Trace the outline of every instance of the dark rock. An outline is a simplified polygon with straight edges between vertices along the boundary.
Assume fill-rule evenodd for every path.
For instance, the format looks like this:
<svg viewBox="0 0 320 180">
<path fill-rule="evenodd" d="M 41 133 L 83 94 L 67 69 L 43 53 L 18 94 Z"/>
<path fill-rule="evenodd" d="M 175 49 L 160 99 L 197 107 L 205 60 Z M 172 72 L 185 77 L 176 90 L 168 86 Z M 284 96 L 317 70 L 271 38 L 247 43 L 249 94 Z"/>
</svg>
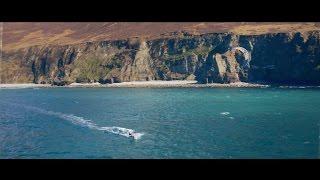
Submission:
<svg viewBox="0 0 320 180">
<path fill-rule="evenodd" d="M 3 52 L 3 57 L 0 64 L 5 68 L 0 74 L 2 82 L 10 83 L 19 82 L 50 83 L 56 85 L 63 85 L 74 82 L 82 83 L 99 82 L 103 84 L 128 81 L 171 80 L 195 79 L 200 83 L 226 83 L 242 81 L 247 82 L 261 82 L 283 84 L 301 84 L 320 85 L 320 31 L 312 31 L 307 34 L 295 33 L 281 33 L 257 35 L 236 35 L 229 33 L 218 33 L 198 35 L 194 35 L 184 32 L 172 33 L 173 37 L 155 39 L 146 42 L 138 38 L 133 38 L 125 40 L 93 42 L 66 46 L 52 46 L 44 47 L 38 46 L 22 49 L 12 52 Z M 251 55 L 251 61 L 247 61 L 244 52 L 231 50 L 237 46 L 245 48 Z"/>
</svg>

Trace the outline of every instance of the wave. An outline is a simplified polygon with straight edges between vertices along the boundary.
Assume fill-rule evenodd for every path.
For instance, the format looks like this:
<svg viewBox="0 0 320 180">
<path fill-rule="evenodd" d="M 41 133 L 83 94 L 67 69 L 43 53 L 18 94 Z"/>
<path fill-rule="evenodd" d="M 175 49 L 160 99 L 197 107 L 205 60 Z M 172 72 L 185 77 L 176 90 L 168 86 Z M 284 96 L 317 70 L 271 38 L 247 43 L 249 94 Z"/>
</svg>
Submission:
<svg viewBox="0 0 320 180">
<path fill-rule="evenodd" d="M 229 115 L 231 113 L 229 112 L 222 112 L 219 114 L 224 115 Z"/>
<path fill-rule="evenodd" d="M 76 116 L 72 114 L 66 114 L 59 112 L 50 111 L 36 107 L 28 106 L 22 106 L 25 108 L 33 111 L 39 113 L 54 116 L 68 121 L 76 125 L 89 128 L 89 129 L 102 131 L 111 133 L 127 137 L 131 137 L 129 133 L 133 134 L 133 138 L 137 140 L 141 138 L 141 137 L 145 134 L 136 132 L 132 129 L 129 129 L 121 127 L 114 126 L 110 127 L 101 127 L 96 124 L 90 120 L 86 119 L 82 117 Z"/>
<path fill-rule="evenodd" d="M 279 86 L 279 88 L 284 88 L 295 89 L 299 89 L 314 88 L 320 88 L 320 86 Z"/>
</svg>

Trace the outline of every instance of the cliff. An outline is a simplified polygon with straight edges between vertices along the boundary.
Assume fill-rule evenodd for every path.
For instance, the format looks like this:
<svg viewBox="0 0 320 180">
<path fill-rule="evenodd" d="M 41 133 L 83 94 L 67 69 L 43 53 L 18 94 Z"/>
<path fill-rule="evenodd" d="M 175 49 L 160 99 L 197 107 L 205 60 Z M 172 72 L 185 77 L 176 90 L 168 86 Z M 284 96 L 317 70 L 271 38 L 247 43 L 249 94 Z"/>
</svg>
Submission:
<svg viewBox="0 0 320 180">
<path fill-rule="evenodd" d="M 155 39 L 146 39 L 141 37 L 118 40 L 97 41 L 67 45 L 39 45 L 6 51 L 4 51 L 0 63 L 0 75 L 1 83 L 26 83 L 30 82 L 46 84 L 64 85 L 74 82 L 95 82 L 106 83 L 132 81 L 165 80 L 196 80 L 200 83 L 206 83 L 217 82 L 221 83 L 240 82 L 263 82 L 273 84 L 299 84 L 320 85 L 320 31 L 277 33 L 270 33 L 254 35 L 243 35 L 231 32 L 223 33 L 209 33 L 197 35 L 182 31 L 178 31 Z"/>
</svg>

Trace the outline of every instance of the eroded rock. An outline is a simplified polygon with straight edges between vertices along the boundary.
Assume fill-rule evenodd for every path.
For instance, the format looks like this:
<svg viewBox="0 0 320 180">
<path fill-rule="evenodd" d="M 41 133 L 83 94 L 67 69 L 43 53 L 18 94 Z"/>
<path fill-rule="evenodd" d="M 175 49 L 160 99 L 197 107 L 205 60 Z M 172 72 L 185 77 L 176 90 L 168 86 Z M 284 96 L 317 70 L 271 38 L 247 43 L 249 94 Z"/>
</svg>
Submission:
<svg viewBox="0 0 320 180">
<path fill-rule="evenodd" d="M 40 83 L 61 85 L 74 82 L 83 83 L 89 83 L 96 82 L 105 83 L 135 81 L 164 80 L 178 80 L 195 79 L 200 83 L 257 82 L 277 83 L 284 84 L 289 83 L 312 84 L 320 84 L 320 31 L 314 31 L 307 33 L 282 33 L 255 35 L 235 35 L 231 33 L 218 33 L 199 35 L 192 35 L 178 32 L 175 37 L 154 39 L 147 41 L 137 38 L 125 40 L 91 42 L 80 44 L 60 46 L 36 46 L 3 53 L 3 57 L 0 65 L 5 68 L 0 68 L 1 83 Z"/>
</svg>

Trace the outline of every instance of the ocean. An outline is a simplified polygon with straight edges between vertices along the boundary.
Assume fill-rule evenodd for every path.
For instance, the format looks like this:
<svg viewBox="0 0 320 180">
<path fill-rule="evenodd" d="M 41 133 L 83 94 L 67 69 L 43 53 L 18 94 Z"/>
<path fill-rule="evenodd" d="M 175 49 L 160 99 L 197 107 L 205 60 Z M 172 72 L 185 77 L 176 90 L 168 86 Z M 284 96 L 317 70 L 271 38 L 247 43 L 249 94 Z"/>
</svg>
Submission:
<svg viewBox="0 0 320 180">
<path fill-rule="evenodd" d="M 265 159 L 274 158 L 278 159 L 297 158 L 319 158 L 320 89 L 308 88 L 303 89 L 295 88 L 151 88 L 60 88 L 0 89 L 0 158 L 37 159 L 47 158 L 52 159 L 60 158 L 71 159 L 150 159 L 244 159 Z M 134 132 L 138 135 L 136 139 L 129 137 L 128 132 Z"/>
</svg>

